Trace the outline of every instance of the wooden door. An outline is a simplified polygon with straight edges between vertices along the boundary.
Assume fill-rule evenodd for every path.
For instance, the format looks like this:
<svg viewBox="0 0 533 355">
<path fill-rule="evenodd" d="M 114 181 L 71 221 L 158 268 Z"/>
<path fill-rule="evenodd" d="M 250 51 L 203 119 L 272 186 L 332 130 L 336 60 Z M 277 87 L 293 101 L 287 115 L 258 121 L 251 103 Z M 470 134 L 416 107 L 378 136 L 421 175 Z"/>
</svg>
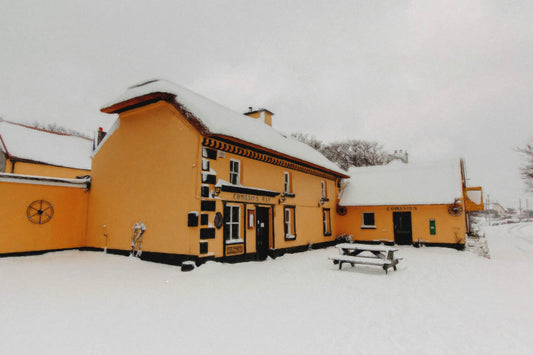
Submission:
<svg viewBox="0 0 533 355">
<path fill-rule="evenodd" d="M 412 244 L 412 231 L 411 216 L 411 212 L 393 212 L 394 233 L 395 243 L 399 245 L 408 245 Z"/>
<path fill-rule="evenodd" d="M 257 207 L 256 210 L 256 251 L 258 260 L 264 260 L 267 258 L 269 249 L 269 208 L 265 207 Z"/>
</svg>

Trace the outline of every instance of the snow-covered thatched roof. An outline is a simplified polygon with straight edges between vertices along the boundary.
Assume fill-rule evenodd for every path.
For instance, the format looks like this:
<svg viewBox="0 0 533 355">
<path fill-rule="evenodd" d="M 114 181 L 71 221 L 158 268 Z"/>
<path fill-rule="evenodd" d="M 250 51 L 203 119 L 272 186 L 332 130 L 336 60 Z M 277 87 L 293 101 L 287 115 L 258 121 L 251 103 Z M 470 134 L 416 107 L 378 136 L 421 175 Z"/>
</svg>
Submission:
<svg viewBox="0 0 533 355">
<path fill-rule="evenodd" d="M 462 197 L 462 180 L 459 160 L 428 164 L 406 164 L 396 161 L 384 166 L 356 167 L 349 169 L 348 173 L 351 177 L 342 193 L 340 200 L 340 206 L 364 206 L 434 204 L 449 204 Z"/>
<path fill-rule="evenodd" d="M 340 176 L 346 176 L 344 171 L 317 151 L 305 144 L 298 141 L 292 137 L 283 134 L 259 120 L 253 119 L 230 109 L 179 85 L 163 80 L 152 80 L 129 88 L 125 93 L 105 106 L 102 111 L 108 113 L 119 113 L 128 109 L 160 100 L 168 101 L 176 105 L 188 120 L 206 136 L 221 137 L 230 139 L 243 144 L 257 146 L 287 158 L 291 158 L 311 164 Z"/>
<path fill-rule="evenodd" d="M 20 124 L 7 121 L 0 119 L 0 151 L 4 152 L 8 158 L 13 160 L 33 162 L 57 166 L 87 170 L 91 169 L 91 156 L 93 145 L 92 139 L 75 136 L 69 134 L 57 133 L 35 128 Z"/>
</svg>

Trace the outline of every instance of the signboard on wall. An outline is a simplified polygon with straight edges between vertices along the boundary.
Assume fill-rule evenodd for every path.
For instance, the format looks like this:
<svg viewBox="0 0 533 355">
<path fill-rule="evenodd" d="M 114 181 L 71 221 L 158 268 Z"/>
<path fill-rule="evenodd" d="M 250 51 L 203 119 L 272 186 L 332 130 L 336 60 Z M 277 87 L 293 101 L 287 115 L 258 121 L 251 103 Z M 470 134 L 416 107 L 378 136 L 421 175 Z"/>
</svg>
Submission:
<svg viewBox="0 0 533 355">
<path fill-rule="evenodd" d="M 232 244 L 230 245 L 226 245 L 226 256 L 237 255 L 243 254 L 244 252 L 244 244 Z"/>
</svg>

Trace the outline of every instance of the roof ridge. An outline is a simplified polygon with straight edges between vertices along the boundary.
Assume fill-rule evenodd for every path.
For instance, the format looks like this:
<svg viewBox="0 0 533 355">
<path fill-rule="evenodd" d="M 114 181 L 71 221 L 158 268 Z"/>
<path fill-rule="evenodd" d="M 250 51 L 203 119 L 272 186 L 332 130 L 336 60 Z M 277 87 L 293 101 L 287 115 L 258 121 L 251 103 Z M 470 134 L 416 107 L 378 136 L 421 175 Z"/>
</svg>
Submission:
<svg viewBox="0 0 533 355">
<path fill-rule="evenodd" d="M 26 128 L 35 130 L 47 133 L 59 135 L 63 136 L 67 136 L 85 139 L 91 141 L 93 140 L 90 138 L 72 134 L 70 133 L 58 132 L 45 129 L 36 127 L 21 123 L 10 121 L 4 119 L 0 122 L 5 122 L 11 124 L 19 126 Z"/>
</svg>

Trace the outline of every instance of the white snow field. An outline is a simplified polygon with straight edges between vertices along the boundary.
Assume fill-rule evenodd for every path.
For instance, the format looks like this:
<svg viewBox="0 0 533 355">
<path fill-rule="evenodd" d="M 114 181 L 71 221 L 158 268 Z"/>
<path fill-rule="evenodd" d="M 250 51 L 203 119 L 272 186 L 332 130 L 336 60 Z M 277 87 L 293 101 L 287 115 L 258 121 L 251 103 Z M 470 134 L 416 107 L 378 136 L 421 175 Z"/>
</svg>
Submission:
<svg viewBox="0 0 533 355">
<path fill-rule="evenodd" d="M 332 248 L 284 256 L 273 260 L 235 264 L 208 263 L 191 272 L 182 272 L 177 267 L 141 261 L 137 259 L 94 252 L 67 251 L 28 257 L 0 258 L 0 315 L 1 353 L 6 354 L 531 354 L 533 350 L 533 222 L 485 228 L 491 253 L 491 260 L 467 251 L 463 252 L 442 248 L 418 248 L 400 246 L 399 256 L 404 258 L 397 272 L 389 271 L 388 276 L 380 268 L 345 265 L 341 271 L 326 258 L 338 251 Z"/>
</svg>

